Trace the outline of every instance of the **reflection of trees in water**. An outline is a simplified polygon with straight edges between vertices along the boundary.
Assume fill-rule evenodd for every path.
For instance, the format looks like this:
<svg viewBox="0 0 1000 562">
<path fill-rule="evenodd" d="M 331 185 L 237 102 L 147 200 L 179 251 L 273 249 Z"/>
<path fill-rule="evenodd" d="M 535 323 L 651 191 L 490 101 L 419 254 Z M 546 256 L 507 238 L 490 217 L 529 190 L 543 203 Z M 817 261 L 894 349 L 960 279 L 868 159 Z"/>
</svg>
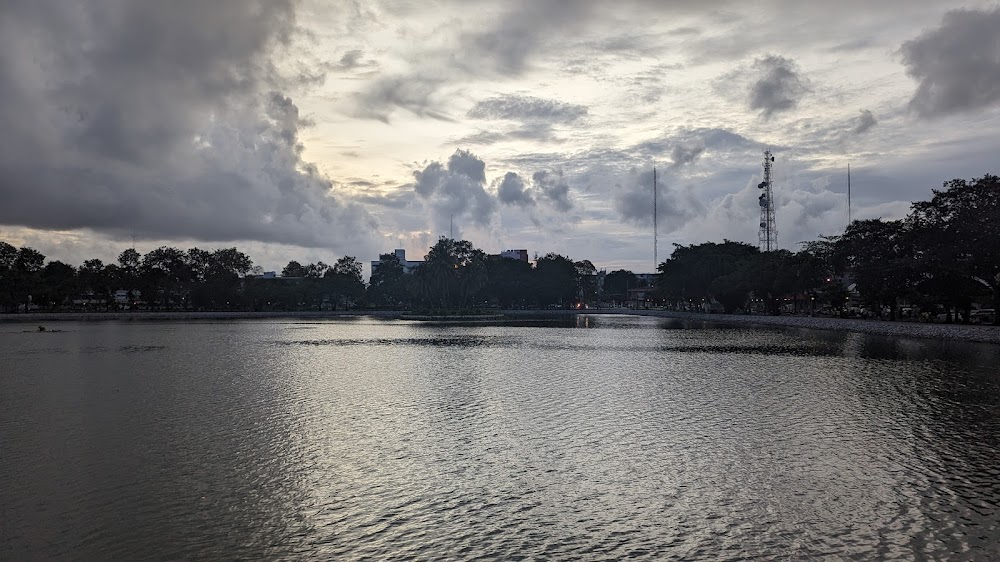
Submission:
<svg viewBox="0 0 1000 562">
<path fill-rule="evenodd" d="M 970 544 L 979 548 L 992 547 L 988 538 L 996 503 L 1000 503 L 1000 492 L 994 484 L 1000 479 L 1000 418 L 995 405 L 1000 402 L 1000 346 L 953 341 L 921 340 L 851 333 L 844 340 L 844 356 L 852 360 L 843 371 L 845 390 L 851 391 L 858 410 L 855 420 L 876 446 L 870 458 L 858 462 L 872 462 L 882 470 L 890 469 L 894 481 L 884 483 L 889 494 L 886 514 L 917 529 L 905 550 L 916 556 L 938 555 L 961 551 Z M 878 532 L 892 534 L 887 528 Z"/>
</svg>

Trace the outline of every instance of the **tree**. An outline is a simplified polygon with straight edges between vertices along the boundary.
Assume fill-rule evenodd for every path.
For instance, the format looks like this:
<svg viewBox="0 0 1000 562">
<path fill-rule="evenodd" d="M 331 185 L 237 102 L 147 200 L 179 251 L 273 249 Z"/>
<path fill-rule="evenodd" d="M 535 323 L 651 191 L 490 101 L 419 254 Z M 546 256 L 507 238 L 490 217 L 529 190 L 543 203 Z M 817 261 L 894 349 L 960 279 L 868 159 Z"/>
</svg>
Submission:
<svg viewBox="0 0 1000 562">
<path fill-rule="evenodd" d="M 550 253 L 536 260 L 535 275 L 535 288 L 539 305 L 543 306 L 554 305 L 565 307 L 575 300 L 577 293 L 577 271 L 575 263 L 567 257 L 554 253 Z"/>
<path fill-rule="evenodd" d="M 354 256 L 343 256 L 333 266 L 327 269 L 323 277 L 325 287 L 334 296 L 334 307 L 336 308 L 339 303 L 346 307 L 360 299 L 364 294 L 365 288 L 362 276 L 362 265 Z"/>
<path fill-rule="evenodd" d="M 254 268 L 253 262 L 249 256 L 234 248 L 229 248 L 217 249 L 211 253 L 210 260 L 209 276 L 217 278 L 221 277 L 232 278 L 245 278 Z"/>
<path fill-rule="evenodd" d="M 299 262 L 292 260 L 284 267 L 281 273 L 281 277 L 306 277 L 308 273 L 307 268 L 303 267 Z"/>
<path fill-rule="evenodd" d="M 883 221 L 879 219 L 853 221 L 836 243 L 838 260 L 845 263 L 863 299 L 881 313 L 882 307 L 889 307 L 891 319 L 895 319 L 898 300 L 912 290 L 919 276 L 913 241 L 913 230 L 902 221 Z"/>
<path fill-rule="evenodd" d="M 331 267 L 321 261 L 319 261 L 314 264 L 309 264 L 304 267 L 305 273 L 305 277 L 315 279 L 322 278 Z"/>
<path fill-rule="evenodd" d="M 485 259 L 487 282 L 483 289 L 482 294 L 484 299 L 495 303 L 502 308 L 524 307 L 534 302 L 536 297 L 532 290 L 532 267 L 528 262 L 516 259 L 507 258 L 492 254 Z"/>
<path fill-rule="evenodd" d="M 722 244 L 709 242 L 698 245 L 685 246 L 676 244 L 670 258 L 658 266 L 659 276 L 656 287 L 664 297 L 677 301 L 698 303 L 712 298 L 711 286 L 714 280 L 737 271 L 747 258 L 760 253 L 757 248 L 748 244 L 724 240 Z M 731 279 L 727 284 L 730 288 L 734 285 Z"/>
<path fill-rule="evenodd" d="M 140 285 L 140 278 L 141 256 L 133 247 L 120 253 L 117 259 L 119 267 L 119 281 L 128 292 L 129 306 L 130 310 L 134 305 L 135 299 L 138 297 Z"/>
<path fill-rule="evenodd" d="M 409 295 L 405 281 L 405 272 L 397 256 L 392 253 L 380 255 L 379 264 L 373 269 L 367 293 L 367 301 L 375 306 L 396 308 L 408 299 Z"/>
<path fill-rule="evenodd" d="M 193 248 L 187 252 L 186 260 L 191 274 L 191 286 L 190 295 L 192 304 L 199 308 L 230 308 L 244 304 L 245 298 L 241 281 L 253 267 L 251 259 L 235 248 L 218 249 L 211 252 Z"/>
<path fill-rule="evenodd" d="M 79 291 L 77 273 L 76 269 L 72 266 L 59 261 L 50 261 L 43 268 L 40 274 L 39 294 L 35 300 L 40 306 L 45 305 L 54 310 L 76 296 Z"/>
<path fill-rule="evenodd" d="M 639 287 L 637 279 L 633 272 L 626 270 L 616 270 L 606 275 L 604 280 L 603 293 L 605 298 L 620 303 L 624 303 L 628 301 L 628 290 Z"/>
<path fill-rule="evenodd" d="M 486 257 L 484 252 L 474 247 L 470 242 L 465 240 L 459 241 L 443 237 L 429 250 L 424 262 L 413 274 L 414 292 L 437 306 L 444 307 L 453 306 L 465 306 L 487 283 Z"/>
<path fill-rule="evenodd" d="M 7 307 L 16 309 L 20 305 L 28 305 L 31 301 L 33 292 L 39 288 L 40 274 L 44 265 L 45 256 L 30 247 L 24 247 L 11 251 L 12 246 L 5 244 L 0 250 L 0 265 L 3 269 L 4 296 L 3 301 Z"/>
<path fill-rule="evenodd" d="M 574 263 L 577 290 L 577 294 L 582 302 L 588 303 L 595 302 L 597 298 L 597 270 L 590 260 L 581 260 Z"/>
<path fill-rule="evenodd" d="M 151 251 L 143 256 L 140 269 L 140 280 L 143 299 L 153 304 L 165 304 L 168 309 L 177 303 L 183 303 L 186 298 L 191 278 L 191 270 L 184 252 L 176 248 L 164 246 Z"/>
<path fill-rule="evenodd" d="M 14 280 L 15 276 L 14 265 L 17 255 L 19 249 L 8 243 L 0 241 L 0 310 L 7 310 L 13 307 L 15 303 L 14 286 Z"/>
<path fill-rule="evenodd" d="M 972 298 L 981 288 L 989 292 L 995 306 L 1000 303 L 1000 202 L 1000 179 L 992 174 L 970 181 L 955 179 L 944 183 L 945 191 L 933 190 L 932 200 L 914 203 L 906 224 L 913 233 L 916 257 L 924 274 L 919 286 L 920 291 L 950 306 L 963 307 L 967 321 Z M 1000 316 L 994 321 L 1000 323 Z"/>
</svg>

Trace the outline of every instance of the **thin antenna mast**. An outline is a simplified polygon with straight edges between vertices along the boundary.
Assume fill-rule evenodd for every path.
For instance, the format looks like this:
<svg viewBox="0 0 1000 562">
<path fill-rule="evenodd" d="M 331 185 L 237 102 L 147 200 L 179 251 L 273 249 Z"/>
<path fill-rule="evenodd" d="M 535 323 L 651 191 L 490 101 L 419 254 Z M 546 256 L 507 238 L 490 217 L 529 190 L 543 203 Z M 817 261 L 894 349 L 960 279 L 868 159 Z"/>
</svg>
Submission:
<svg viewBox="0 0 1000 562">
<path fill-rule="evenodd" d="M 449 238 L 453 240 L 454 238 L 453 223 L 453 219 L 454 215 L 452 213 L 450 216 L 450 223 Z"/>
<path fill-rule="evenodd" d="M 850 168 L 850 164 L 848 163 L 847 193 L 848 205 L 848 225 L 849 227 L 852 221 L 851 196 L 851 183 Z"/>
<path fill-rule="evenodd" d="M 654 271 L 656 271 L 658 264 L 658 240 L 657 217 L 657 177 L 655 163 L 653 169 L 653 226 L 654 258 Z"/>
</svg>

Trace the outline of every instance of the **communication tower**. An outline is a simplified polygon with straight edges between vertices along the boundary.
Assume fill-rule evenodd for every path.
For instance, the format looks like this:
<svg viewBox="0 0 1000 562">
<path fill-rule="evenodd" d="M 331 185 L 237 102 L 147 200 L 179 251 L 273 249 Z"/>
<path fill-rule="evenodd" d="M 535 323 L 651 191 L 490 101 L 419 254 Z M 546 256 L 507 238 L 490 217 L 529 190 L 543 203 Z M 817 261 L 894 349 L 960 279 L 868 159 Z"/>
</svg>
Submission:
<svg viewBox="0 0 1000 562">
<path fill-rule="evenodd" d="M 653 234 L 654 266 L 653 271 L 657 271 L 658 265 L 658 240 L 657 217 L 657 177 L 655 165 L 654 164 L 653 171 Z"/>
<path fill-rule="evenodd" d="M 775 225 L 775 215 L 773 197 L 772 165 L 775 159 L 769 150 L 765 150 L 763 162 L 764 170 L 763 180 L 757 187 L 762 191 L 759 197 L 760 214 L 759 231 L 759 250 L 769 252 L 777 249 L 777 233 Z"/>
</svg>

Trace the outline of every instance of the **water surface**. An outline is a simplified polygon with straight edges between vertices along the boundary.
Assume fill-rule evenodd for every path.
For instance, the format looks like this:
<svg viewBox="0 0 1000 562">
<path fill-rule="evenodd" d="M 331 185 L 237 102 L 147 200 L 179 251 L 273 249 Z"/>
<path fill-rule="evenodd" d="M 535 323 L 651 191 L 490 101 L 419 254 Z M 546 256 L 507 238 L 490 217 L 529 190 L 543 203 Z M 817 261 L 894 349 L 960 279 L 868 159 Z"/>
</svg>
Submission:
<svg viewBox="0 0 1000 562">
<path fill-rule="evenodd" d="M 67 323 L 47 326 L 61 332 L 30 333 L 30 326 L 0 325 L 0 559 L 272 558 L 361 559 L 724 559 L 825 557 L 986 559 L 1000 557 L 1000 346 L 789 329 L 734 328 L 654 318 L 581 316 L 569 320 L 493 326 L 428 324 L 370 319 L 311 322 L 290 321 Z"/>
</svg>

